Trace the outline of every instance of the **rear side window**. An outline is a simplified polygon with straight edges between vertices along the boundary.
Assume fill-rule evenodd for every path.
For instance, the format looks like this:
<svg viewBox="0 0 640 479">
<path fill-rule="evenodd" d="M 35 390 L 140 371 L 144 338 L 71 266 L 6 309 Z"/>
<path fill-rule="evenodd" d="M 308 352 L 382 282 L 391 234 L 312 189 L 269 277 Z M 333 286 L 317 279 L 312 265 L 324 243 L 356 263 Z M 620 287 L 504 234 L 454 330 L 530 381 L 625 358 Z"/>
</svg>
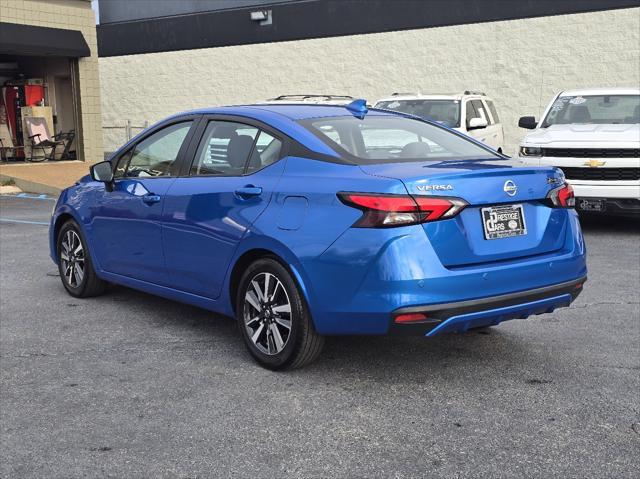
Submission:
<svg viewBox="0 0 640 479">
<path fill-rule="evenodd" d="M 191 168 L 191 175 L 238 176 L 243 175 L 249 155 L 253 154 L 255 141 L 259 133 L 257 128 L 240 123 L 224 121 L 210 121 L 202 137 L 195 160 Z"/>
<path fill-rule="evenodd" d="M 134 149 L 129 160 L 124 176 L 129 177 L 146 177 L 169 176 L 171 173 L 171 168 L 176 161 L 180 150 L 185 139 L 193 122 L 187 121 L 168 126 L 160 130 L 138 143 Z"/>
<path fill-rule="evenodd" d="M 494 123 L 500 123 L 499 117 L 497 111 L 493 102 L 486 99 L 486 103 L 490 111 Z"/>
<path fill-rule="evenodd" d="M 281 158 L 282 142 L 278 139 L 264 131 L 260 131 L 255 147 L 255 152 L 252 156 L 247 166 L 247 173 L 255 172 L 277 161 Z"/>
<path fill-rule="evenodd" d="M 281 140 L 253 126 L 235 122 L 227 121 L 211 120 L 208 124 L 203 135 L 190 171 L 192 176 L 240 176 L 244 174 L 257 171 L 281 159 L 282 144 Z"/>
<path fill-rule="evenodd" d="M 455 160 L 499 158 L 494 153 L 442 127 L 416 119 L 393 115 L 367 115 L 363 118 L 347 116 L 307 119 L 298 122 L 317 136 L 347 160 L 357 164 L 368 164 L 396 162 Z"/>
</svg>

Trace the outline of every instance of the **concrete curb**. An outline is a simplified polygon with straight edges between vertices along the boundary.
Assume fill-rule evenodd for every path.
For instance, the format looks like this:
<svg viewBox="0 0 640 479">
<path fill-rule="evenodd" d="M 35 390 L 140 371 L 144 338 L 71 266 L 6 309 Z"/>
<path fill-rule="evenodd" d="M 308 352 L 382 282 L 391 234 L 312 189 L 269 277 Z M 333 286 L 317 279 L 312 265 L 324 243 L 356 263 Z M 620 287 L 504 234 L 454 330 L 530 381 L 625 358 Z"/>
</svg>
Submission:
<svg viewBox="0 0 640 479">
<path fill-rule="evenodd" d="M 63 188 L 59 188 L 52 186 L 39 183 L 28 180 L 21 179 L 21 178 L 10 175 L 0 174 L 0 181 L 12 180 L 18 188 L 25 192 L 31 193 L 46 194 L 57 198 L 60 194 Z"/>
</svg>

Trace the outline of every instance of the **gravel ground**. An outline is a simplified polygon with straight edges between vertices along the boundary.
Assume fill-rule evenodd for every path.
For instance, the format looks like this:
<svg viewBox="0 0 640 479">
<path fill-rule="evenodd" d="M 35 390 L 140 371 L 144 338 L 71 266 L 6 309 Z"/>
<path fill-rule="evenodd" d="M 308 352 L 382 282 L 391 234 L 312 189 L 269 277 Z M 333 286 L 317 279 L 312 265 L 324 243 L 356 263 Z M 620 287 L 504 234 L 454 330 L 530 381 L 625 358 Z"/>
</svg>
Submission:
<svg viewBox="0 0 640 479">
<path fill-rule="evenodd" d="M 0 476 L 8 478 L 143 477 L 192 478 L 225 477 L 377 477 L 392 478 L 435 477 L 637 477 L 640 440 L 640 313 L 638 291 L 640 281 L 639 226 L 626 220 L 588 220 L 583 223 L 589 252 L 590 280 L 574 305 L 549 315 L 513 321 L 487 331 L 433 338 L 351 337 L 330 338 L 319 361 L 304 369 L 286 373 L 269 372 L 253 364 L 231 321 L 194 308 L 115 286 L 106 295 L 86 301 L 66 295 L 48 254 L 46 225 L 0 221 Z M 0 198 L 0 218 L 38 223 L 48 221 L 51 201 Z"/>
</svg>

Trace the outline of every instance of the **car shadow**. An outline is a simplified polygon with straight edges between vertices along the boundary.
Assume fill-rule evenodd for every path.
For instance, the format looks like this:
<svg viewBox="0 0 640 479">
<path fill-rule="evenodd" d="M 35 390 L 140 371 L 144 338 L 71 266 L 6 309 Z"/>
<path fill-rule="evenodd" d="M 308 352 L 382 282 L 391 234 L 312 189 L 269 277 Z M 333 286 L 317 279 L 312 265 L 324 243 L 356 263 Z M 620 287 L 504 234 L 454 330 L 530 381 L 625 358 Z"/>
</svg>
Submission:
<svg viewBox="0 0 640 479">
<path fill-rule="evenodd" d="M 480 381 L 483 369 L 488 370 L 495 368 L 503 369 L 505 364 L 526 362 L 534 369 L 543 361 L 541 357 L 543 353 L 523 339 L 497 328 L 490 328 L 459 334 L 447 334 L 433 338 L 394 336 L 336 336 L 326 337 L 325 347 L 320 357 L 312 364 L 304 368 L 286 373 L 297 377 L 301 375 L 310 378 L 314 376 L 325 377 L 330 374 L 348 382 L 356 374 L 358 378 L 384 382 L 398 381 L 419 383 L 439 377 L 478 375 Z M 132 320 L 149 322 L 154 328 L 171 328 L 175 334 L 199 338 L 198 349 L 210 349 L 207 359 L 218 358 L 222 364 L 228 364 L 230 360 L 241 361 L 241 368 L 260 368 L 248 354 L 233 319 L 194 307 L 123 287 L 112 285 L 104 299 L 118 303 L 133 303 L 139 311 L 149 310 L 149 314 L 132 316 Z"/>
<path fill-rule="evenodd" d="M 609 216 L 596 214 L 580 213 L 579 218 L 584 233 L 608 233 L 612 232 L 623 233 L 640 233 L 640 218 L 636 218 L 617 216 Z"/>
</svg>

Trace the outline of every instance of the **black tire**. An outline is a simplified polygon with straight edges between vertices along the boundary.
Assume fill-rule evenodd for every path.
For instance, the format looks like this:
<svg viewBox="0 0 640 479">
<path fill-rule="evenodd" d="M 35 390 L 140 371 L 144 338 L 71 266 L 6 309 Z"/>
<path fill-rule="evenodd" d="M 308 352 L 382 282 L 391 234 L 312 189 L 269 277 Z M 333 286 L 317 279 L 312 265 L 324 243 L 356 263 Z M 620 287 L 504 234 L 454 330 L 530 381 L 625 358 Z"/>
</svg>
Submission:
<svg viewBox="0 0 640 479">
<path fill-rule="evenodd" d="M 106 289 L 107 283 L 97 276 L 93 267 L 87 244 L 83 236 L 81 229 L 75 221 L 69 220 L 60 228 L 56 244 L 56 251 L 60 276 L 64 287 L 70 295 L 79 298 L 83 298 L 95 296 L 102 294 Z M 82 249 L 80 253 L 76 253 L 72 252 L 71 256 L 67 254 L 69 248 L 63 244 L 65 241 L 74 245 L 79 242 Z M 82 274 L 78 273 L 81 264 L 82 268 Z M 71 242 L 68 238 L 72 238 L 76 243 Z M 74 251 L 78 251 L 75 246 Z"/>
<path fill-rule="evenodd" d="M 262 258 L 251 264 L 244 273 L 240 281 L 236 301 L 236 316 L 241 334 L 250 353 L 259 364 L 268 369 L 281 370 L 298 368 L 308 364 L 315 360 L 321 352 L 325 339 L 316 332 L 307 304 L 295 280 L 286 268 L 274 258 Z M 258 285 L 260 290 L 264 290 L 263 286 L 267 281 L 267 300 L 263 302 L 264 292 L 259 298 L 254 284 Z M 253 293 L 253 300 L 258 299 L 261 309 L 255 308 L 245 298 Z M 265 279 L 274 277 L 277 282 Z M 288 301 L 289 310 L 288 317 L 286 310 Z M 251 337 L 257 335 L 256 343 Z M 285 328 L 287 321 L 291 329 Z"/>
</svg>

